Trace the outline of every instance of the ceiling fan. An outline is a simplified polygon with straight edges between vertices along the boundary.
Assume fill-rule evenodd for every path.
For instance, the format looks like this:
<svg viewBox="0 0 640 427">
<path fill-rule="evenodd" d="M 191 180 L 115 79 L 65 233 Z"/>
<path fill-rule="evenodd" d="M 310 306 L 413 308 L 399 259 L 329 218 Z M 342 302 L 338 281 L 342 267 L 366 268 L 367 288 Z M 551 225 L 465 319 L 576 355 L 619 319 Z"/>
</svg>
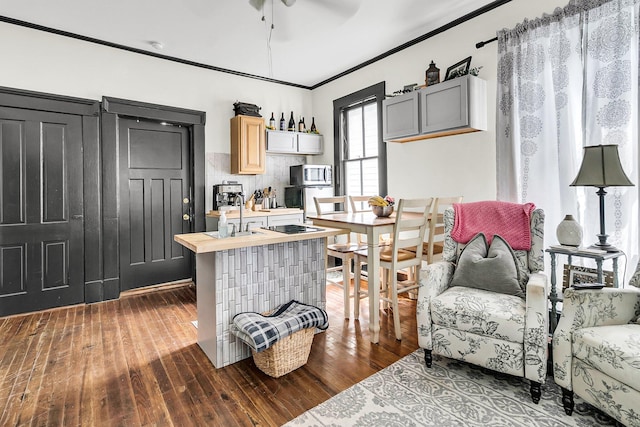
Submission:
<svg viewBox="0 0 640 427">
<path fill-rule="evenodd" d="M 257 10 L 261 10 L 265 6 L 264 5 L 267 0 L 249 0 L 249 3 Z M 289 7 L 294 5 L 296 1 L 297 0 L 281 0 L 281 1 L 285 6 Z"/>
<path fill-rule="evenodd" d="M 356 14 L 364 0 L 309 0 L 296 3 L 296 0 L 248 0 L 249 4 L 258 11 L 262 13 L 262 20 L 270 27 L 270 31 L 274 29 L 274 10 L 279 9 L 281 13 L 277 18 L 278 30 L 273 32 L 273 39 L 278 42 L 287 42 L 298 40 L 307 35 L 321 31 L 329 31 L 338 27 L 351 17 Z M 283 9 L 279 4 L 283 4 L 285 8 Z"/>
</svg>

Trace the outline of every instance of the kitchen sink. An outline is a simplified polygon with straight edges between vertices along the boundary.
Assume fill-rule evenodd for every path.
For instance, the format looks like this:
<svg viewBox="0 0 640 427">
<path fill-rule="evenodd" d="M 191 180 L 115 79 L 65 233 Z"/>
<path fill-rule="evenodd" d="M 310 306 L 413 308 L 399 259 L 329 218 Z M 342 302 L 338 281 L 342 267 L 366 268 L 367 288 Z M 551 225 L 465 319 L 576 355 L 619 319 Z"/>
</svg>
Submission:
<svg viewBox="0 0 640 427">
<path fill-rule="evenodd" d="M 263 234 L 262 232 L 251 230 L 247 230 L 249 231 L 236 232 L 235 235 L 231 235 L 228 237 L 237 237 L 248 236 L 256 234 Z"/>
<path fill-rule="evenodd" d="M 235 235 L 230 235 L 225 238 L 236 237 L 240 237 L 249 236 L 257 234 L 263 234 L 263 233 L 259 231 L 249 230 L 248 231 L 238 232 L 237 231 Z M 203 233 L 213 238 L 220 238 L 218 231 L 213 231 L 211 232 L 210 232 Z"/>
</svg>

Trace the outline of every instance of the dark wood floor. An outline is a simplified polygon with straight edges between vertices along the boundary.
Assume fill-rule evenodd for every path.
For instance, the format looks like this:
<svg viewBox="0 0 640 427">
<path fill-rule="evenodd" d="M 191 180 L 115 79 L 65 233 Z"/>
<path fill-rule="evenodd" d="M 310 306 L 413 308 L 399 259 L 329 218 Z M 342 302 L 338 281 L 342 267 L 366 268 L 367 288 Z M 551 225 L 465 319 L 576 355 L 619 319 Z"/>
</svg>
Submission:
<svg viewBox="0 0 640 427">
<path fill-rule="evenodd" d="M 215 369 L 196 343 L 196 330 L 190 322 L 196 319 L 195 289 L 191 285 L 124 296 L 119 300 L 52 310 L 0 319 L 0 426 L 7 426 L 121 426 L 159 425 L 279 426 L 417 349 L 415 302 L 405 299 L 401 301 L 403 341 L 395 341 L 392 319 L 382 312 L 380 343 L 372 346 L 369 341 L 367 299 L 362 304 L 360 321 L 344 320 L 342 312 L 342 290 L 328 286 L 327 298 L 330 326 L 328 330 L 315 336 L 308 364 L 276 380 L 257 369 L 250 358 L 221 369 Z"/>
</svg>

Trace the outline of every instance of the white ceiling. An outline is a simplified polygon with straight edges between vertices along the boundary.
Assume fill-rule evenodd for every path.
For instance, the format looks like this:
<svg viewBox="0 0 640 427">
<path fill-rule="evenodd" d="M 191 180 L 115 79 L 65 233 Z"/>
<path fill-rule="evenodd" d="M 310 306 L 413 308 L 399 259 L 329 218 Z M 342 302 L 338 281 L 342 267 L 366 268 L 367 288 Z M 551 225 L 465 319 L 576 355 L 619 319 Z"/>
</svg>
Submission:
<svg viewBox="0 0 640 427">
<path fill-rule="evenodd" d="M 262 13 L 250 5 L 247 0 L 14 0 L 1 2 L 0 12 L 2 16 L 117 44 L 221 68 L 310 87 L 451 22 L 492 2 L 492 0 L 297 0 L 293 6 L 287 7 L 279 0 L 265 0 L 265 22 L 261 21 Z M 273 27 L 270 43 L 270 62 L 267 41 L 273 15 Z M 150 45 L 155 40 L 165 46 L 159 51 Z M 480 41 L 470 37 L 469 44 Z"/>
</svg>

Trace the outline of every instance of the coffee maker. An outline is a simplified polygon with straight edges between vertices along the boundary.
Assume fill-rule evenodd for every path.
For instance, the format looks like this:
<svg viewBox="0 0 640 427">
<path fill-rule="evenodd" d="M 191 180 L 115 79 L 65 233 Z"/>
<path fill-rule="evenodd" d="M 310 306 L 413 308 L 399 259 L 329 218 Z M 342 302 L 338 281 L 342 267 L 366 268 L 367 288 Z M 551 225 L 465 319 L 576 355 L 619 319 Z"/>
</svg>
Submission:
<svg viewBox="0 0 640 427">
<path fill-rule="evenodd" d="M 236 183 L 224 183 L 222 184 L 217 184 L 213 186 L 213 210 L 216 211 L 223 206 L 234 206 L 236 196 L 243 191 L 242 184 Z"/>
</svg>

